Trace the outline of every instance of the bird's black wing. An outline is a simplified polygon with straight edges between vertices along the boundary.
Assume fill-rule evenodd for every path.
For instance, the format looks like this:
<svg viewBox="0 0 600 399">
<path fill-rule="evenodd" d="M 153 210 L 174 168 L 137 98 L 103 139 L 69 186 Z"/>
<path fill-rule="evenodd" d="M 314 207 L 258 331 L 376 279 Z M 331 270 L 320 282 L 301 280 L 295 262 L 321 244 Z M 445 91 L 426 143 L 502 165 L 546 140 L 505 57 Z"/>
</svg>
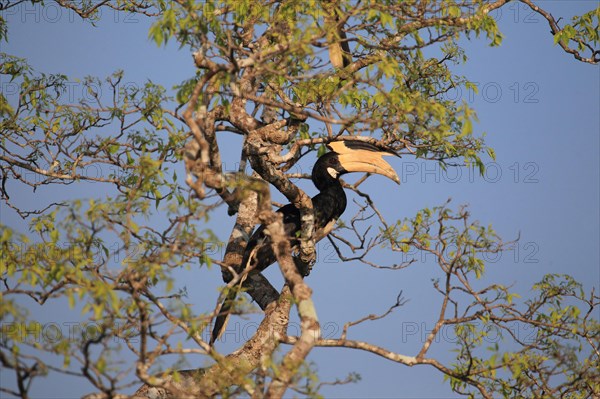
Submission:
<svg viewBox="0 0 600 399">
<path fill-rule="evenodd" d="M 276 258 L 271 245 L 271 239 L 265 233 L 265 226 L 261 225 L 253 234 L 250 239 L 246 248 L 241 267 L 242 269 L 249 268 L 258 271 L 262 271 L 275 262 Z M 293 247 L 297 245 L 297 233 L 300 229 L 300 213 L 298 209 L 290 203 L 276 211 L 283 214 L 283 223 L 286 236 L 291 238 L 290 245 Z"/>
</svg>

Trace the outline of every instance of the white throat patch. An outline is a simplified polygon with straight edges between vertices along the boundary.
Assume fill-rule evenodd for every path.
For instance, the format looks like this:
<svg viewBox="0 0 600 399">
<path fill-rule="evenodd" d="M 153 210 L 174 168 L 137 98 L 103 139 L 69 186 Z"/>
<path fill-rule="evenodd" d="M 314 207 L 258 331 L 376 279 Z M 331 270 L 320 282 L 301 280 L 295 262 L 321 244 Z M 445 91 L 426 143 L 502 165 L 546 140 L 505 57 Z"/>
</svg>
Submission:
<svg viewBox="0 0 600 399">
<path fill-rule="evenodd" d="M 337 178 L 338 176 L 338 172 L 333 168 L 328 166 L 327 171 L 333 178 Z"/>
</svg>

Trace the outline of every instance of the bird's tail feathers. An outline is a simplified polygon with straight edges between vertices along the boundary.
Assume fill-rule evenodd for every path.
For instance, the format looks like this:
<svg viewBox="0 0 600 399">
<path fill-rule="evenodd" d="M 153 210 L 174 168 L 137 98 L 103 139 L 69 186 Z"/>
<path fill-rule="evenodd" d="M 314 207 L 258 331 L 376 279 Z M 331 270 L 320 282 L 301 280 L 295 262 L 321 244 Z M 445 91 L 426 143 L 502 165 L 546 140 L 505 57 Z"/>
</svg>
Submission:
<svg viewBox="0 0 600 399">
<path fill-rule="evenodd" d="M 211 346 L 213 346 L 215 341 L 219 339 L 224 332 L 226 328 L 231 314 L 231 310 L 235 302 L 235 299 L 237 295 L 238 288 L 237 286 L 232 289 L 231 288 L 223 301 L 220 305 L 217 314 L 210 339 L 209 344 Z"/>
<path fill-rule="evenodd" d="M 236 284 L 232 288 L 231 286 L 225 298 L 217 310 L 217 314 L 210 339 L 209 344 L 211 347 L 216 340 L 220 338 L 226 329 L 237 294 L 241 290 L 246 279 L 252 268 L 250 260 L 255 256 L 258 248 L 254 247 L 251 252 L 248 260 L 246 260 L 243 273 Z"/>
</svg>

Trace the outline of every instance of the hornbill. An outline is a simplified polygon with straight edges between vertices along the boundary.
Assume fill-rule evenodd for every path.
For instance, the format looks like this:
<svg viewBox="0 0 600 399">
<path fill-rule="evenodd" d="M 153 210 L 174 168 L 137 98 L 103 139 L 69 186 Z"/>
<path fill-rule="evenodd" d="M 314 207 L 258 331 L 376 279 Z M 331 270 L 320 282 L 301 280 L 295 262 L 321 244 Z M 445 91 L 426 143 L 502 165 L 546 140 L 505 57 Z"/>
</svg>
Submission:
<svg viewBox="0 0 600 399">
<path fill-rule="evenodd" d="M 389 155 L 397 155 L 393 151 L 376 146 L 366 142 L 354 140 L 330 142 L 327 146 L 331 151 L 319 157 L 312 171 L 312 181 L 320 192 L 312 199 L 314 214 L 314 238 L 316 242 L 322 239 L 332 231 L 338 219 L 345 210 L 347 202 L 345 193 L 339 179 L 341 175 L 352 172 L 376 173 L 387 177 L 399 184 L 400 181 L 394 169 L 381 157 Z M 262 271 L 276 261 L 276 257 L 273 251 L 269 236 L 265 235 L 265 226 L 261 225 L 253 234 L 249 240 L 238 273 L 245 271 L 238 285 L 244 284 L 247 273 L 256 273 Z M 289 238 L 292 249 L 296 251 L 299 247 L 298 234 L 301 228 L 300 211 L 291 203 L 284 206 L 277 211 L 283 214 L 283 220 L 285 232 Z M 219 308 L 217 317 L 210 340 L 210 346 L 224 332 L 238 289 L 231 289 Z M 299 272 L 304 276 L 308 275 L 310 269 L 296 261 Z M 223 277 L 226 282 L 231 281 L 232 276 L 228 271 L 224 271 Z"/>
</svg>

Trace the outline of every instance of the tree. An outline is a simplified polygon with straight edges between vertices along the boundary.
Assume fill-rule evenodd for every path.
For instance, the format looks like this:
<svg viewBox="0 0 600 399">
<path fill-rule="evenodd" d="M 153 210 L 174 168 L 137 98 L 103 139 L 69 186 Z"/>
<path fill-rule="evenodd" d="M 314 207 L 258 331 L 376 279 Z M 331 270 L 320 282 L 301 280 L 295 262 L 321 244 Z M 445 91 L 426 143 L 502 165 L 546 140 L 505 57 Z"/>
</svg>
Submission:
<svg viewBox="0 0 600 399">
<path fill-rule="evenodd" d="M 504 242 L 492 229 L 472 220 L 466 208 L 451 209 L 449 203 L 418 212 L 414 217 L 392 221 L 382 215 L 369 193 L 361 191 L 362 180 L 345 186 L 365 200 L 363 209 L 338 227 L 358 240 L 359 246 L 336 232 L 329 239 L 342 260 L 351 257 L 376 267 L 389 267 L 368 259 L 382 247 L 394 255 L 418 250 L 431 255 L 440 271 L 432 286 L 440 297 L 439 318 L 416 354 L 396 353 L 371 342 L 347 339 L 350 328 L 365 321 L 383 318 L 406 303 L 401 291 L 386 312 L 346 324 L 340 336 L 322 338 L 309 280 L 303 280 L 295 267 L 295 257 L 310 265 L 316 258 L 311 198 L 292 179 L 306 179 L 307 173 L 289 173 L 309 153 L 323 154 L 327 142 L 352 138 L 384 145 L 400 155 L 437 162 L 447 169 L 464 163 L 484 174 L 485 158 L 495 154 L 474 131 L 475 114 L 468 104 L 448 100 L 443 94 L 456 87 L 476 88 L 471 81 L 452 72 L 452 66 L 467 59 L 460 42 L 466 36 L 483 36 L 494 47 L 503 40 L 492 14 L 508 4 L 508 0 L 456 2 L 279 2 L 100 1 L 56 2 L 94 24 L 104 8 L 152 17 L 151 38 L 160 46 L 172 40 L 192 54 L 197 73 L 178 86 L 175 96 L 153 81 L 139 87 L 122 86 L 123 72 L 116 72 L 104 81 L 89 77 L 82 82 L 90 96 L 76 105 L 60 98 L 70 80 L 63 75 L 37 73 L 24 60 L 4 53 L 1 73 L 20 85 L 17 102 L 0 95 L 2 139 L 2 194 L 4 203 L 29 223 L 28 233 L 2 225 L 2 331 L 0 361 L 16 378 L 16 386 L 1 390 L 24 398 L 38 377 L 56 373 L 87 379 L 98 393 L 93 397 L 115 397 L 142 384 L 138 397 L 283 396 L 289 389 L 314 397 L 319 388 L 306 356 L 317 346 L 359 349 L 407 366 L 428 365 L 438 370 L 456 393 L 475 396 L 590 398 L 600 396 L 598 298 L 567 275 L 542 275 L 525 301 L 508 286 L 481 281 L 488 257 L 511 248 L 516 242 Z M 176 272 L 213 264 L 234 275 L 215 304 L 247 276 L 249 296 L 266 311 L 257 332 L 232 354 L 224 355 L 209 346 L 202 333 L 216 317 L 216 305 L 201 314 L 177 287 Z M 565 23 L 529 0 L 520 1 L 548 23 L 555 44 L 578 61 L 596 65 L 600 60 L 598 26 L 600 7 Z M 286 286 L 279 292 L 264 276 L 239 269 L 247 239 L 257 222 L 268 226 Z M 56 302 L 80 311 L 95 327 L 53 340 L 38 340 L 43 324 L 27 313 L 26 297 L 44 306 Z M 29 211 L 10 191 L 19 184 L 32 187 L 95 184 L 108 193 L 100 199 L 56 201 Z M 300 210 L 303 217 L 299 254 L 293 254 L 270 198 L 277 191 Z M 213 256 L 207 247 L 219 239 L 203 224 L 223 206 L 237 219 L 222 258 Z M 224 171 L 218 137 L 228 141 L 233 134 L 243 141 L 237 171 Z M 439 333 L 448 326 L 456 335 L 455 355 L 449 363 L 430 354 Z M 211 366 L 186 371 L 176 360 L 196 355 L 212 359 Z M 302 327 L 298 336 L 287 335 L 290 311 L 295 308 Z M 528 341 L 514 332 L 515 324 L 536 332 Z M 91 166 L 109 167 L 112 173 L 99 175 L 86 173 Z M 377 218 L 378 232 L 373 232 L 361 222 L 370 217 Z M 136 360 L 123 365 L 118 355 L 129 351 Z M 411 259 L 390 266 L 401 271 L 412 266 Z M 236 312 L 250 311 L 240 294 Z M 0 20 L 1 39 L 8 39 L 5 19 Z M 490 333 L 504 338 L 488 348 Z M 98 96 L 98 87 L 109 89 L 111 96 Z M 185 179 L 176 174 L 180 164 L 185 164 Z M 24 2 L 16 1 L 3 5 L 7 10 Z"/>
</svg>

